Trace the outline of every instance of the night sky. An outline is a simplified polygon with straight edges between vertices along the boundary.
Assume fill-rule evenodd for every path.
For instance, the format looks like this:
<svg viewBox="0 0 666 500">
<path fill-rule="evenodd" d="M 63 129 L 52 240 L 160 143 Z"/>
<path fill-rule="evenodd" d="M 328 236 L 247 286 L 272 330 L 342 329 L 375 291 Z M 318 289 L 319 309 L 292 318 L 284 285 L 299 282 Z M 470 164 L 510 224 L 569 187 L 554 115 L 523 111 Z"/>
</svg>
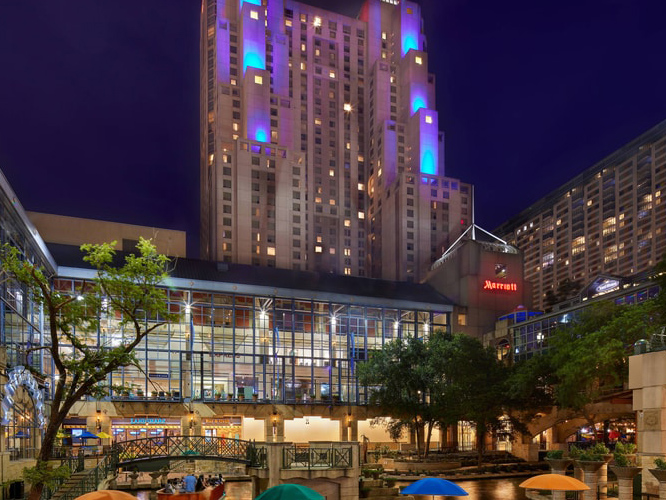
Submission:
<svg viewBox="0 0 666 500">
<path fill-rule="evenodd" d="M 195 0 L 4 0 L 0 2 L 0 167 L 28 210 L 187 230 L 190 256 L 198 253 L 199 109 L 199 2 Z M 428 39 L 429 70 L 436 74 L 440 128 L 446 132 L 446 174 L 476 184 L 478 224 L 491 229 L 666 117 L 666 2 L 631 0 L 568 0 L 559 2 L 478 0 L 423 0 L 422 5 Z M 361 1 L 311 2 L 352 16 L 357 14 Z"/>
</svg>

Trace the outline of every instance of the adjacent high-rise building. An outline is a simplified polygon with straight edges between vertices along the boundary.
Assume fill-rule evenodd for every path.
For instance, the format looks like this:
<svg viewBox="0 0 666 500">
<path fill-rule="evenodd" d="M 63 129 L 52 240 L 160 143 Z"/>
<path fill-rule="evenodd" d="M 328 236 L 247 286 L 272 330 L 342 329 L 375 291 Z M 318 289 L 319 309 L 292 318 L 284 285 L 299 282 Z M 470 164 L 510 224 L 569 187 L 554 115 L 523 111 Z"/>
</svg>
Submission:
<svg viewBox="0 0 666 500">
<path fill-rule="evenodd" d="M 439 130 L 435 99 L 435 77 L 428 72 L 428 59 L 419 4 L 410 1 L 366 0 L 357 19 L 288 0 L 203 0 L 201 17 L 201 252 L 204 259 L 399 280 L 419 281 L 451 242 L 471 223 L 472 186 L 445 176 L 443 135 Z"/>
<path fill-rule="evenodd" d="M 525 279 L 532 283 L 534 307 L 543 308 L 549 291 L 555 293 L 565 280 L 578 282 L 583 288 L 600 274 L 628 276 L 651 269 L 666 254 L 666 120 L 602 160 L 506 222 L 493 232 L 524 252 Z"/>
</svg>

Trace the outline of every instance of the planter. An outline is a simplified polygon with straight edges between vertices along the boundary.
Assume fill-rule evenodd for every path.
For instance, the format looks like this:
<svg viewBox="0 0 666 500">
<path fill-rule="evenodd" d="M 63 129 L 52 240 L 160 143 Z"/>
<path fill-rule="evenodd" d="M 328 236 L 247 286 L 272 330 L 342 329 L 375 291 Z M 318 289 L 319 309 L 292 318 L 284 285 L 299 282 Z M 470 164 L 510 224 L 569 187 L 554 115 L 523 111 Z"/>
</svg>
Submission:
<svg viewBox="0 0 666 500">
<path fill-rule="evenodd" d="M 231 393 L 228 393 L 227 396 L 227 400 L 230 401 L 232 400 L 233 396 Z"/>
<path fill-rule="evenodd" d="M 569 465 L 573 463 L 573 459 L 567 458 L 556 459 L 550 458 L 546 458 L 545 460 L 551 468 L 552 470 L 557 471 L 565 471 Z"/>
<path fill-rule="evenodd" d="M 662 469 L 648 469 L 653 476 L 660 482 L 666 482 L 666 470 Z"/>
<path fill-rule="evenodd" d="M 629 466 L 623 467 L 612 465 L 608 466 L 612 472 L 616 475 L 618 479 L 633 479 L 636 475 L 642 471 L 642 467 Z M 666 473 L 666 471 L 662 472 Z"/>
<path fill-rule="evenodd" d="M 597 461 L 587 461 L 575 460 L 575 466 L 581 468 L 585 473 L 591 472 L 595 472 L 601 468 L 602 466 L 606 464 L 605 460 Z"/>
</svg>

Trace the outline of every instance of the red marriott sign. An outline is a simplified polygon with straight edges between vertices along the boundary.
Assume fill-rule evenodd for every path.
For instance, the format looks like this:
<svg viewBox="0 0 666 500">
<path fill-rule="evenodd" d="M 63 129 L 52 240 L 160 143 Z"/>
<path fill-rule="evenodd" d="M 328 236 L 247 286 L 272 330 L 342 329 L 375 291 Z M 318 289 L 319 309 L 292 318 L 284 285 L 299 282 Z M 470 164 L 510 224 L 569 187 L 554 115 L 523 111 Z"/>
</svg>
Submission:
<svg viewBox="0 0 666 500">
<path fill-rule="evenodd" d="M 515 283 L 496 282 L 488 280 L 484 280 L 483 290 L 492 290 L 513 291 L 517 291 L 517 284 Z"/>
</svg>

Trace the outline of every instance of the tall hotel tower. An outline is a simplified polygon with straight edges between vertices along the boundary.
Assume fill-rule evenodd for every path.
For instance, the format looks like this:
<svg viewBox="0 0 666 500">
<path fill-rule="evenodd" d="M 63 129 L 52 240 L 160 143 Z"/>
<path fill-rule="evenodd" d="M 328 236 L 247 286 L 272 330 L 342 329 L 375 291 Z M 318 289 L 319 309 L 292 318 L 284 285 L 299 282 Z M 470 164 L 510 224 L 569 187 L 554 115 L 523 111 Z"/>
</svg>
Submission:
<svg viewBox="0 0 666 500">
<path fill-rule="evenodd" d="M 471 186 L 444 176 L 444 148 L 435 107 L 435 80 L 428 72 L 428 60 L 419 5 L 408 1 L 366 0 L 358 20 L 288 0 L 203 0 L 201 15 L 201 255 L 209 260 L 409 281 L 419 281 L 442 252 L 471 222 Z"/>
</svg>

